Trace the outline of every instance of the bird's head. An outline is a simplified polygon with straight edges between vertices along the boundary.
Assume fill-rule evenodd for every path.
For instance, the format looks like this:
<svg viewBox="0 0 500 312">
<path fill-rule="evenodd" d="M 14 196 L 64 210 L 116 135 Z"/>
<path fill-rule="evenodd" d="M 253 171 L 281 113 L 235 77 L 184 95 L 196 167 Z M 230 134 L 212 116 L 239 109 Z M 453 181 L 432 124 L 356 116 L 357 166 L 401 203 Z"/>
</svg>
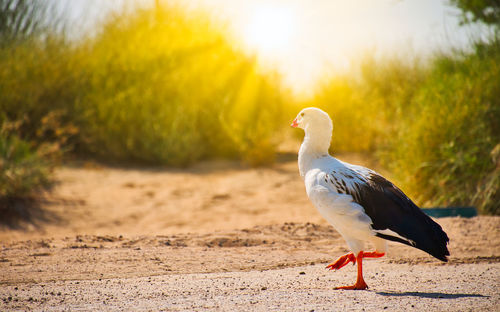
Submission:
<svg viewBox="0 0 500 312">
<path fill-rule="evenodd" d="M 318 155 L 323 155 L 328 154 L 328 151 L 332 135 L 333 126 L 332 121 L 327 113 L 315 107 L 311 107 L 301 110 L 292 123 L 291 126 L 295 128 L 302 128 L 305 132 L 305 137 L 302 147 L 310 153 Z"/>
<path fill-rule="evenodd" d="M 333 129 L 333 125 L 331 120 L 328 114 L 322 110 L 318 108 L 312 107 L 302 109 L 297 116 L 293 121 L 291 127 L 304 129 L 306 131 L 314 129 L 330 134 Z"/>
</svg>

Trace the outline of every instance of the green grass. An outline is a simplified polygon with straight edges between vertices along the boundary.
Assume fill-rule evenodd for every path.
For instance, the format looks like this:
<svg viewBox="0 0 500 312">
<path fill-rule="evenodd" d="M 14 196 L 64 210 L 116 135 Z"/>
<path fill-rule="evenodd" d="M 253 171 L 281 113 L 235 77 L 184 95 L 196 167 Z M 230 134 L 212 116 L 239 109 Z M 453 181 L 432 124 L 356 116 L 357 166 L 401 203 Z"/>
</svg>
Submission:
<svg viewBox="0 0 500 312">
<path fill-rule="evenodd" d="M 349 75 L 330 80 L 309 104 L 324 107 L 334 118 L 333 150 L 375 153 L 392 174 L 397 183 L 420 204 L 425 206 L 446 205 L 475 205 L 484 213 L 500 214 L 500 176 L 498 155 L 500 148 L 500 46 L 494 41 L 488 44 L 478 43 L 473 53 L 455 52 L 449 55 L 435 55 L 428 64 L 418 60 L 406 61 L 396 58 L 375 62 L 369 59 L 363 63 L 359 75 Z"/>
<path fill-rule="evenodd" d="M 41 153 L 40 150 L 36 150 L 27 142 L 14 135 L 2 135 L 0 138 L 0 199 L 23 197 L 31 195 L 34 190 L 47 187 L 50 183 L 49 177 L 51 168 L 50 164 Z"/>
<path fill-rule="evenodd" d="M 66 146 L 73 148 L 75 152 L 112 161 L 129 161 L 178 166 L 188 165 L 201 159 L 222 158 L 241 159 L 252 164 L 272 163 L 277 142 L 274 135 L 283 120 L 284 95 L 276 75 L 259 73 L 254 59 L 235 49 L 224 28 L 215 23 L 202 13 L 186 12 L 178 7 L 166 7 L 159 11 L 143 10 L 110 16 L 102 26 L 97 35 L 74 42 L 67 42 L 62 38 L 51 38 L 42 42 L 34 40 L 1 50 L 0 63 L 0 92 L 4 95 L 1 107 L 8 120 L 27 120 L 21 131 L 23 137 L 39 139 L 41 121 L 56 111 L 60 127 L 49 129 L 41 139 L 52 141 L 53 137 L 65 133 Z"/>
<path fill-rule="evenodd" d="M 3 192 L 22 194 L 45 184 L 49 171 L 45 165 L 47 145 L 54 151 L 70 152 L 82 156 L 103 159 L 109 162 L 124 161 L 173 166 L 186 166 L 201 160 L 219 158 L 238 159 L 256 166 L 273 162 L 278 143 L 283 139 L 282 130 L 299 110 L 289 93 L 281 87 L 279 75 L 261 72 L 255 59 L 238 50 L 224 28 L 200 12 L 188 12 L 178 7 L 163 7 L 160 11 L 142 10 L 109 16 L 94 35 L 70 42 L 61 35 L 46 34 L 42 39 L 35 37 L 0 47 L 0 120 L 4 126 L 16 122 L 16 132 L 2 133 L 0 137 L 2 148 Z M 500 51 L 498 40 L 487 44 L 475 44 L 475 51 L 436 55 L 429 61 L 389 57 L 383 60 L 363 59 L 355 72 L 327 79 L 312 98 L 300 106 L 318 106 L 329 112 L 334 120 L 333 150 L 375 154 L 389 170 L 396 183 L 421 205 L 476 205 L 484 213 L 500 214 L 499 170 L 500 138 Z"/>
<path fill-rule="evenodd" d="M 484 212 L 500 214 L 500 184 L 494 182 L 499 180 L 498 156 L 492 160 L 492 153 L 500 143 L 500 47 L 496 44 L 487 45 L 477 44 L 476 53 L 451 56 L 438 56 L 431 65 L 427 78 L 415 94 L 406 113 L 402 117 L 395 142 L 390 145 L 385 155 L 385 160 L 396 175 L 420 202 L 442 205 L 463 205 L 472 204 L 478 206 Z"/>
<path fill-rule="evenodd" d="M 88 42 L 83 61 L 88 81 L 86 95 L 76 104 L 76 112 L 83 117 L 80 123 L 84 140 L 79 149 L 104 158 L 119 159 L 171 165 L 187 165 L 202 159 L 223 157 L 244 159 L 252 163 L 270 162 L 276 145 L 272 143 L 273 135 L 279 125 L 274 122 L 284 104 L 278 82 L 274 77 L 257 73 L 257 66 L 254 60 L 233 48 L 223 28 L 215 24 L 203 14 L 187 13 L 177 8 L 169 8 L 159 12 L 145 10 L 129 15 L 118 15 L 107 21 L 99 35 Z"/>
</svg>

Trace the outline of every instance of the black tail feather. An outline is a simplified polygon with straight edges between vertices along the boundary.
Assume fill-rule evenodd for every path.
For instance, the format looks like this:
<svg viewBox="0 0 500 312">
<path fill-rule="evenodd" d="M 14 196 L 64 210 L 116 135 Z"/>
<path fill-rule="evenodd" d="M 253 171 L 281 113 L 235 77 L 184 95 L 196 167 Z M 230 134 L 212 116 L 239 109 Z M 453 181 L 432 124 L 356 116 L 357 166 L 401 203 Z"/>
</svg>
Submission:
<svg viewBox="0 0 500 312">
<path fill-rule="evenodd" d="M 392 241 L 397 242 L 413 247 L 417 248 L 428 253 L 438 259 L 444 262 L 448 262 L 447 256 L 449 256 L 450 255 L 445 243 L 444 247 L 435 246 L 435 248 L 427 248 L 421 244 L 418 243 L 412 244 L 408 241 L 395 236 L 380 233 L 376 233 L 376 236 L 384 239 Z M 446 241 L 448 241 L 448 236 L 447 238 L 446 233 L 442 232 L 444 233 L 446 237 Z"/>
<path fill-rule="evenodd" d="M 380 175 L 371 172 L 368 178 L 368 184 L 358 185 L 355 201 L 364 208 L 366 213 L 372 220 L 372 226 L 375 231 L 382 231 L 388 229 L 398 234 L 399 237 L 388 234 L 377 233 L 376 235 L 381 238 L 402 243 L 423 250 L 441 261 L 448 262 L 447 258 L 450 254 L 447 246 L 449 239 L 446 233 L 442 230 L 441 226 L 434 221 L 406 196 L 402 191 Z"/>
</svg>

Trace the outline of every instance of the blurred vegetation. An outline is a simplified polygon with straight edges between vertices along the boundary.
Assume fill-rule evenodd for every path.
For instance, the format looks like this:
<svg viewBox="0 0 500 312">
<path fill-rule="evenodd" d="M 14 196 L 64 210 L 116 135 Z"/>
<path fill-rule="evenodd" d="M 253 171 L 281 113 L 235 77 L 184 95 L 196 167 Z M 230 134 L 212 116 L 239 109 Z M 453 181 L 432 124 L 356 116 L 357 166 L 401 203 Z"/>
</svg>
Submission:
<svg viewBox="0 0 500 312">
<path fill-rule="evenodd" d="M 488 40 L 473 43 L 471 51 L 456 50 L 447 54 L 440 53 L 424 61 L 418 58 L 403 58 L 394 56 L 376 60 L 369 56 L 360 62 L 359 68 L 348 74 L 325 79 L 318 92 L 306 105 L 321 107 L 330 113 L 334 120 L 334 134 L 332 140 L 332 149 L 339 151 L 354 151 L 375 154 L 390 172 L 399 186 L 422 206 L 475 205 L 481 213 L 500 215 L 500 6 L 498 1 L 482 0 L 473 1 L 451 0 L 451 4 L 462 10 L 462 23 L 467 24 L 479 22 L 489 27 L 490 32 Z"/>
<path fill-rule="evenodd" d="M 213 23 L 202 13 L 197 14 L 192 12 L 188 15 L 181 9 L 169 8 L 158 11 L 141 10 L 130 15 L 117 15 L 107 21 L 99 35 L 86 44 L 78 61 L 84 74 L 86 93 L 75 102 L 76 113 L 83 118 L 78 122 L 82 131 L 78 146 L 79 150 L 107 158 L 139 161 L 172 165 L 186 165 L 202 159 L 219 157 L 232 158 L 243 158 L 251 163 L 266 163 L 271 161 L 274 148 L 271 139 L 277 127 L 274 119 L 282 113 L 283 101 L 276 78 L 257 73 L 256 62 L 233 48 L 223 28 Z"/>
<path fill-rule="evenodd" d="M 417 59 L 405 61 L 396 57 L 378 61 L 368 58 L 363 62 L 358 73 L 330 79 L 309 104 L 325 108 L 334 118 L 334 132 L 332 148 L 338 151 L 353 151 L 375 153 L 392 174 L 398 185 L 419 203 L 425 206 L 448 205 L 475 205 L 484 213 L 500 214 L 500 46 L 495 39 L 489 43 L 476 43 L 473 53 L 456 51 L 448 55 L 443 54 L 435 55 L 430 62 L 423 62 Z"/>
<path fill-rule="evenodd" d="M 450 0 L 450 4 L 459 8 L 462 12 L 462 24 L 468 24 L 478 22 L 480 22 L 493 27 L 496 28 L 496 31 L 500 30 L 500 2 L 497 0 Z"/>
<path fill-rule="evenodd" d="M 17 109 L 17 114 L 9 116 L 7 110 L 7 105 L 11 98 L 30 96 L 19 94 L 15 95 L 9 88 L 12 81 L 18 79 L 15 75 L 24 74 L 26 78 L 30 73 L 24 71 L 22 55 L 16 54 L 19 47 L 26 46 L 21 50 L 26 50 L 34 39 L 39 37 L 50 23 L 46 20 L 51 7 L 41 2 L 14 0 L 0 0 L 0 154 L 0 212 L 4 218 L 23 213 L 23 208 L 16 204 L 17 200 L 25 202 L 36 191 L 50 186 L 50 175 L 53 165 L 61 154 L 59 145 L 35 139 L 36 135 L 29 138 L 23 137 L 22 128 L 28 123 L 27 115 L 23 113 L 25 106 L 21 104 Z M 47 121 L 37 126 L 39 133 L 47 128 Z"/>
<path fill-rule="evenodd" d="M 12 203 L 12 198 L 31 196 L 34 192 L 49 185 L 52 165 L 65 153 L 69 153 L 113 161 L 129 161 L 163 165 L 184 166 L 203 159 L 218 158 L 240 159 L 252 165 L 272 163 L 278 141 L 277 128 L 286 124 L 283 119 L 284 97 L 277 74 L 262 74 L 258 69 L 255 60 L 234 48 L 225 29 L 208 18 L 206 14 L 170 7 L 122 13 L 109 16 L 96 35 L 74 40 L 67 39 L 62 32 L 54 32 L 43 23 L 49 8 L 30 1 L 0 0 L 0 110 L 0 203 Z"/>
<path fill-rule="evenodd" d="M 10 45 L 16 42 L 23 41 L 31 37 L 42 29 L 45 24 L 44 15 L 49 7 L 40 2 L 33 1 L 11 0 L 0 0 L 0 45 Z"/>
<path fill-rule="evenodd" d="M 20 138 L 9 129 L 9 123 L 4 123 L 0 133 L 0 199 L 7 198 L 28 196 L 31 195 L 32 190 L 49 185 L 49 176 L 50 166 L 46 157 L 49 151 L 46 147 L 36 149 L 28 142 Z"/>
<path fill-rule="evenodd" d="M 158 9 L 138 9 L 131 13 L 119 13 L 109 16 L 93 36 L 70 40 L 61 32 L 47 31 L 41 19 L 47 7 L 26 10 L 25 1 L 0 0 L 0 36 L 8 39 L 0 39 L 0 166 L 0 196 L 22 196 L 48 184 L 52 164 L 65 152 L 112 161 L 125 161 L 174 166 L 185 166 L 204 159 L 222 158 L 239 159 L 255 166 L 273 162 L 277 146 L 283 138 L 281 130 L 298 111 L 287 91 L 282 88 L 278 74 L 261 72 L 255 59 L 236 49 L 225 29 L 201 12 L 187 11 L 179 7 L 162 7 Z M 333 150 L 374 153 L 391 172 L 395 181 L 421 205 L 476 205 L 484 213 L 500 214 L 500 48 L 496 31 L 491 41 L 474 44 L 474 51 L 435 55 L 431 60 L 390 57 L 379 61 L 367 56 L 353 73 L 327 78 L 313 98 L 303 104 L 321 107 L 330 113 L 334 121 Z M 10 12 L 18 6 L 17 14 Z"/>
<path fill-rule="evenodd" d="M 138 10 L 132 13 L 115 14 L 107 19 L 97 35 L 74 42 L 66 42 L 64 38 L 50 37 L 4 48 L 0 53 L 0 91 L 2 95 L 2 110 L 7 120 L 26 119 L 20 131 L 23 138 L 38 139 L 43 119 L 57 111 L 57 128 L 46 129 L 41 140 L 60 141 L 61 134 L 66 134 L 63 144 L 78 153 L 102 158 L 110 161 L 130 161 L 170 165 L 187 165 L 202 159 L 222 157 L 242 159 L 252 164 L 268 163 L 272 161 L 276 144 L 274 134 L 279 126 L 284 102 L 277 75 L 259 73 L 254 59 L 235 49 L 230 42 L 224 28 L 214 23 L 203 13 L 190 12 L 174 7 L 164 7 L 158 10 Z"/>
</svg>

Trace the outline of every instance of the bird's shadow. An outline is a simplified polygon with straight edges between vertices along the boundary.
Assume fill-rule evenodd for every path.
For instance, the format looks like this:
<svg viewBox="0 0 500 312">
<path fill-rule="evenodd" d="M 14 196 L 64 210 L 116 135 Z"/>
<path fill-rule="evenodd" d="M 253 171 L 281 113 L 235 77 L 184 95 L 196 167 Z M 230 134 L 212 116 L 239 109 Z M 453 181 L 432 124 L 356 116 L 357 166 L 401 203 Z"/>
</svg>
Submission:
<svg viewBox="0 0 500 312">
<path fill-rule="evenodd" d="M 472 294 L 452 293 L 452 294 L 436 292 L 408 292 L 386 291 L 379 291 L 375 293 L 383 296 L 391 296 L 398 297 L 411 296 L 423 298 L 444 299 L 452 299 L 472 297 L 481 298 L 488 298 L 489 296 L 478 294 Z"/>
</svg>

